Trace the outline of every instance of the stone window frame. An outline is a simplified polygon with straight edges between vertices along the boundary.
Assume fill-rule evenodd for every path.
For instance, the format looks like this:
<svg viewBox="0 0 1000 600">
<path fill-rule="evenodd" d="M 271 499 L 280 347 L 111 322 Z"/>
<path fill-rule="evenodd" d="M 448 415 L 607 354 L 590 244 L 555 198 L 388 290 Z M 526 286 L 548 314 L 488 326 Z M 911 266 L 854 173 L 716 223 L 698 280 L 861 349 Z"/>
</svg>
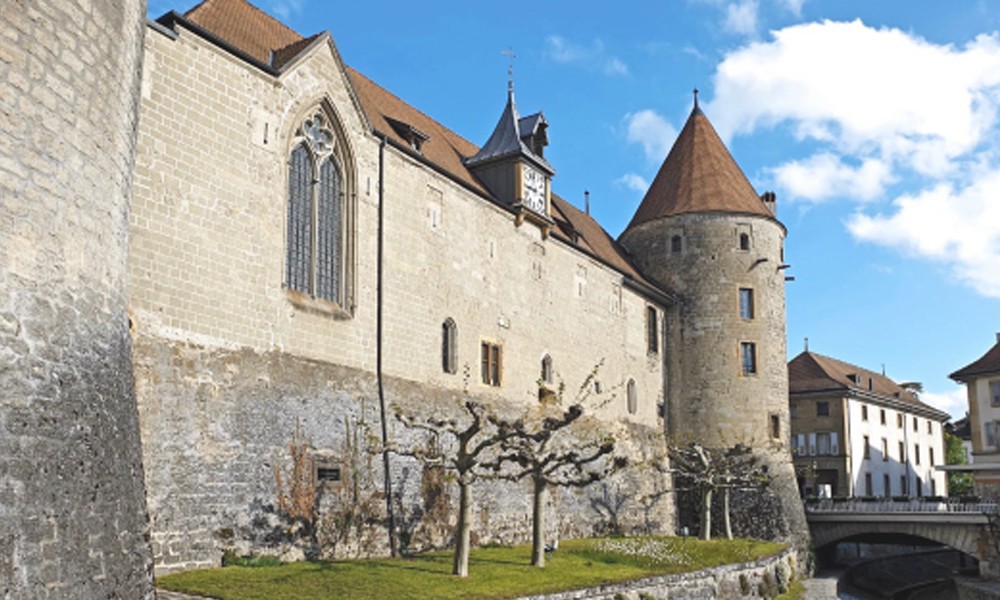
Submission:
<svg viewBox="0 0 1000 600">
<path fill-rule="evenodd" d="M 285 184 L 283 190 L 283 260 L 282 287 L 290 301 L 298 307 L 332 315 L 337 318 L 353 318 L 356 308 L 356 177 L 355 160 L 344 129 L 332 104 L 326 98 L 313 103 L 294 120 L 286 146 Z M 303 198 L 294 178 L 298 167 L 305 167 L 306 173 L 297 180 L 300 185 L 307 188 L 308 218 L 307 242 L 295 243 L 294 232 L 304 232 L 302 214 L 294 215 L 296 198 Z M 325 176 L 334 177 L 336 187 L 331 197 L 323 196 Z M 336 230 L 331 234 L 322 228 L 322 223 L 333 219 Z M 332 215 L 323 211 L 322 202 L 332 199 Z M 309 271 L 304 279 L 303 271 Z M 322 283 L 325 277 L 330 283 Z"/>
<path fill-rule="evenodd" d="M 480 359 L 481 375 L 480 380 L 482 385 L 493 387 L 501 387 L 503 379 L 503 347 L 500 342 L 484 339 L 482 339 L 480 345 Z"/>
<path fill-rule="evenodd" d="M 636 414 L 638 409 L 637 386 L 634 378 L 630 378 L 626 385 L 627 410 L 629 414 Z"/>
<path fill-rule="evenodd" d="M 738 289 L 738 312 L 740 320 L 751 321 L 755 319 L 755 296 L 753 287 L 749 286 L 740 286 Z"/>
<path fill-rule="evenodd" d="M 781 439 L 781 424 L 780 415 L 774 411 L 768 414 L 769 433 L 772 439 Z"/>
<path fill-rule="evenodd" d="M 736 227 L 736 247 L 739 252 L 748 252 L 752 250 L 753 246 L 752 228 L 750 224 L 739 223 Z"/>
<path fill-rule="evenodd" d="M 647 354 L 651 355 L 655 355 L 659 353 L 659 321 L 657 308 L 651 305 L 647 305 L 646 310 L 646 326 L 647 348 Z"/>
<path fill-rule="evenodd" d="M 443 372 L 447 374 L 455 374 L 458 372 L 457 341 L 457 326 L 454 320 L 449 316 L 442 324 L 442 343 L 441 347 L 442 367 Z"/>
<path fill-rule="evenodd" d="M 758 367 L 756 343 L 751 341 L 740 341 L 739 346 L 740 374 L 745 377 L 755 377 L 758 373 Z"/>
</svg>

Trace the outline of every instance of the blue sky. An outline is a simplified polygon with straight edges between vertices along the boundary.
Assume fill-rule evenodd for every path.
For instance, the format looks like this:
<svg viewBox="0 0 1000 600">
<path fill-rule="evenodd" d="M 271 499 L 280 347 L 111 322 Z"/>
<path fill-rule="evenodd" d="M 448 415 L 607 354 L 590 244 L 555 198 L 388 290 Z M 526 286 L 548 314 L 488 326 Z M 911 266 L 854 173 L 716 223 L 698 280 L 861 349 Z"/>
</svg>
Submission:
<svg viewBox="0 0 1000 600">
<path fill-rule="evenodd" d="M 785 257 L 796 280 L 787 285 L 789 355 L 795 356 L 808 336 L 811 350 L 886 373 L 897 381 L 922 381 L 924 400 L 959 417 L 965 412 L 965 392 L 946 375 L 977 358 L 995 342 L 1000 326 L 1000 28 L 1000 5 L 983 1 L 706 0 L 527 2 L 257 0 L 256 4 L 305 35 L 329 29 L 347 63 L 474 143 L 484 143 L 504 106 L 508 60 L 500 51 L 513 48 L 516 97 L 522 115 L 543 109 L 551 126 L 547 157 L 557 170 L 552 186 L 563 198 L 582 206 L 584 190 L 590 190 L 593 215 L 615 236 L 627 223 L 692 107 L 692 88 L 699 88 L 701 105 L 758 191 L 776 191 L 780 218 L 789 229 Z M 150 0 L 151 16 L 192 5 Z"/>
</svg>

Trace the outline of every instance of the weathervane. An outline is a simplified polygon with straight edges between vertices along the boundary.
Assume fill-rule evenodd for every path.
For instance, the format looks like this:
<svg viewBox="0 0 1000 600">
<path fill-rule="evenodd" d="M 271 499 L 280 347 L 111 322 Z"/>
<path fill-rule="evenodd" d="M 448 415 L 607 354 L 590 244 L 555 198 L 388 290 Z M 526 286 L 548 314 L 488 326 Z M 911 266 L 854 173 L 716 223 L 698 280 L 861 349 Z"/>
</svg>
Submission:
<svg viewBox="0 0 1000 600">
<path fill-rule="evenodd" d="M 510 92 L 513 92 L 513 62 L 516 57 L 516 55 L 510 46 L 506 49 L 501 51 L 501 55 L 508 57 L 509 61 L 508 68 L 508 88 Z"/>
<path fill-rule="evenodd" d="M 697 87 L 696 86 L 693 90 L 694 100 L 694 108 L 697 109 L 698 107 L 698 95 L 699 91 Z"/>
</svg>

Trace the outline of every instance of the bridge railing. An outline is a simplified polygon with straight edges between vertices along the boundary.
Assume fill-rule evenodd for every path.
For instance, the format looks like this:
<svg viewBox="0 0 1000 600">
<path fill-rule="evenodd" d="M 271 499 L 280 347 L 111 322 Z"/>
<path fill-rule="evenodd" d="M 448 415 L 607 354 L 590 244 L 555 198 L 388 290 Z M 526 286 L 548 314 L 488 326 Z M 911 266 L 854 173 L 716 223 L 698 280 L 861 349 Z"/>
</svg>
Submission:
<svg viewBox="0 0 1000 600">
<path fill-rule="evenodd" d="M 927 501 L 916 499 L 905 501 L 889 499 L 836 499 L 806 500 L 805 505 L 806 512 L 817 513 L 839 513 L 844 512 L 867 513 L 885 513 L 890 512 L 913 513 L 941 513 L 992 514 L 998 512 L 998 503 L 969 503 L 945 501 Z"/>
</svg>

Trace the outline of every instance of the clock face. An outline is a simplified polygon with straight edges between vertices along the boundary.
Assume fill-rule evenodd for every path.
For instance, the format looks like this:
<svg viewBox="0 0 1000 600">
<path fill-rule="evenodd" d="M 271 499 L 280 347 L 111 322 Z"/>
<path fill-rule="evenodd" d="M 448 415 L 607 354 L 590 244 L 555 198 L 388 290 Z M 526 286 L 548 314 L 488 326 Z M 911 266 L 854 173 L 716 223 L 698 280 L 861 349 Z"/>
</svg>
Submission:
<svg viewBox="0 0 1000 600">
<path fill-rule="evenodd" d="M 522 180 L 523 182 L 523 203 L 529 209 L 540 214 L 544 214 L 546 209 L 546 182 L 543 174 L 529 165 L 525 164 L 523 166 Z"/>
</svg>

